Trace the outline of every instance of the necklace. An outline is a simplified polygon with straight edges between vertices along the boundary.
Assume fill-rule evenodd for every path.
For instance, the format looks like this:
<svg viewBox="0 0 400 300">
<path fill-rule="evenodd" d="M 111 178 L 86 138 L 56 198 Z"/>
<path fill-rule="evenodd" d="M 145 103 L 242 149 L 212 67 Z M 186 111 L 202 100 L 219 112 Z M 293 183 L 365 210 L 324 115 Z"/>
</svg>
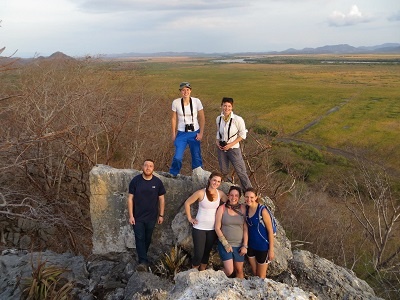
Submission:
<svg viewBox="0 0 400 300">
<path fill-rule="evenodd" d="M 225 205 L 228 208 L 230 208 L 238 214 L 243 217 L 244 216 L 240 209 L 241 205 L 242 204 L 237 203 L 236 205 L 232 205 L 229 203 L 229 199 Z"/>
<path fill-rule="evenodd" d="M 228 208 L 231 208 L 235 210 L 236 208 L 236 210 L 240 208 L 241 204 L 238 203 L 235 205 L 230 204 L 229 200 L 226 204 L 227 209 Z"/>
<path fill-rule="evenodd" d="M 257 211 L 258 206 L 257 204 L 257 207 L 256 207 L 252 216 L 252 217 L 249 216 L 249 215 L 251 211 L 249 210 L 252 210 L 252 207 L 248 206 L 248 208 L 246 212 L 246 216 L 245 216 L 248 226 L 252 226 L 254 225 L 251 219 L 253 217 L 254 217 Z"/>
<path fill-rule="evenodd" d="M 227 123 L 229 120 L 231 116 L 231 114 L 229 114 L 229 115 L 225 117 L 225 114 L 223 117 L 224 121 Z"/>
</svg>

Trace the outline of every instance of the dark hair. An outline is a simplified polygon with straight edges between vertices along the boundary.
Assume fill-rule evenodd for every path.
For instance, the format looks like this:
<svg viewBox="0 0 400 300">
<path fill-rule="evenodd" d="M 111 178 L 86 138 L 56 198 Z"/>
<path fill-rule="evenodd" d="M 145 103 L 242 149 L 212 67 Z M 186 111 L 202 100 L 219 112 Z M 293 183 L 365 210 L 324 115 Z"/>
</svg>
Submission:
<svg viewBox="0 0 400 300">
<path fill-rule="evenodd" d="M 214 177 L 220 177 L 222 180 L 223 176 L 220 172 L 216 171 L 213 171 L 210 175 L 208 181 L 207 180 L 206 194 L 207 198 L 211 203 L 213 200 L 213 199 L 212 195 L 209 190 L 208 188 L 209 188 L 211 180 Z"/>
<path fill-rule="evenodd" d="M 242 194 L 242 192 L 241 188 L 237 187 L 239 186 L 231 186 L 229 190 L 228 194 L 233 190 L 234 190 L 238 191 L 239 195 L 240 198 Z"/>
<path fill-rule="evenodd" d="M 233 98 L 227 97 L 223 97 L 222 100 L 221 105 L 222 105 L 227 102 L 233 105 Z"/>
<path fill-rule="evenodd" d="M 145 159 L 143 162 L 143 166 L 145 162 L 148 161 L 153 163 L 154 164 L 155 163 L 154 160 L 150 159 Z"/>
</svg>

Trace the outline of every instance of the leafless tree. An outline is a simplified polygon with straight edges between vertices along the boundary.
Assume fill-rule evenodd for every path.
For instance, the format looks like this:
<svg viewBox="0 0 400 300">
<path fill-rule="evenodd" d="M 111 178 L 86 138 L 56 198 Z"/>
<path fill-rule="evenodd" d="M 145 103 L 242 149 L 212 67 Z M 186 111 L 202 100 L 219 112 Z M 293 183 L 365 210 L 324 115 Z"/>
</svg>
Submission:
<svg viewBox="0 0 400 300">
<path fill-rule="evenodd" d="M 398 193 L 392 191 L 393 182 L 387 172 L 381 166 L 372 166 L 362 160 L 358 160 L 358 167 L 359 173 L 348 176 L 343 182 L 344 202 L 347 208 L 352 214 L 357 222 L 361 225 L 363 231 L 362 233 L 373 249 L 370 253 L 365 269 L 370 279 L 373 278 L 376 286 L 381 292 L 385 294 L 385 298 L 392 299 L 393 295 L 399 295 L 400 289 L 400 239 L 398 238 L 400 233 L 400 201 L 398 197 Z M 372 265 L 373 271 L 369 271 L 371 268 Z"/>
<path fill-rule="evenodd" d="M 344 197 L 344 202 L 346 206 L 356 219 L 362 225 L 365 234 L 373 245 L 375 250 L 373 256 L 373 265 L 376 270 L 387 270 L 391 268 L 399 267 L 400 245 L 399 239 L 395 238 L 396 234 L 398 236 L 400 224 L 400 207 L 399 200 L 392 192 L 390 178 L 385 170 L 376 166 L 372 168 L 364 162 L 359 161 L 359 168 L 360 174 L 353 175 L 344 181 L 343 188 L 345 192 Z M 397 261 L 397 264 L 393 263 Z"/>
<path fill-rule="evenodd" d="M 18 96 L 2 102 L 0 113 L 0 168 L 1 194 L 4 205 L 0 207 L 1 215 L 11 218 L 25 217 L 59 225 L 68 232 L 72 244 L 78 244 L 75 240 L 80 237 L 76 233 L 83 229 L 90 233 L 88 175 L 91 168 L 97 164 L 108 164 L 120 167 L 132 167 L 135 162 L 163 148 L 162 144 L 165 128 L 155 126 L 154 118 L 166 109 L 159 102 L 161 98 L 150 86 L 146 87 L 135 74 L 128 75 L 121 79 L 113 80 L 107 65 L 86 60 L 78 61 L 72 60 L 36 60 L 31 64 L 17 71 L 14 84 Z M 133 151 L 131 145 L 137 145 Z"/>
</svg>

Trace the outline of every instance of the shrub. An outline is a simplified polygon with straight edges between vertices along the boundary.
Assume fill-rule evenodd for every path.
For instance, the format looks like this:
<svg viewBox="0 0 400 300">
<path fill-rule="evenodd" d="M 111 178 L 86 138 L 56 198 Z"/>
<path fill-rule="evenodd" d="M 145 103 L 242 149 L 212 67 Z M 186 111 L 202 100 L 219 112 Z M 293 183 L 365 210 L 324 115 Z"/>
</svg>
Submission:
<svg viewBox="0 0 400 300">
<path fill-rule="evenodd" d="M 63 300 L 70 299 L 70 293 L 73 287 L 73 283 L 60 276 L 68 270 L 57 266 L 46 266 L 46 261 L 42 262 L 39 262 L 37 268 L 32 270 L 32 276 L 27 278 L 23 278 L 22 288 L 23 290 L 22 295 L 22 299 L 33 300 L 48 300 L 52 299 Z"/>
<path fill-rule="evenodd" d="M 181 248 L 176 245 L 175 246 L 171 248 L 170 254 L 164 253 L 163 257 L 161 259 L 156 267 L 156 269 L 155 273 L 159 274 L 160 276 L 169 277 L 174 277 L 178 272 L 182 271 L 184 266 L 185 266 L 187 258 L 187 254 Z"/>
<path fill-rule="evenodd" d="M 257 124 L 256 124 L 252 126 L 251 125 L 251 129 L 255 132 L 254 133 L 262 135 L 266 135 L 272 137 L 276 137 L 278 134 L 278 132 L 274 130 L 270 129 L 269 129 L 265 126 Z"/>
</svg>

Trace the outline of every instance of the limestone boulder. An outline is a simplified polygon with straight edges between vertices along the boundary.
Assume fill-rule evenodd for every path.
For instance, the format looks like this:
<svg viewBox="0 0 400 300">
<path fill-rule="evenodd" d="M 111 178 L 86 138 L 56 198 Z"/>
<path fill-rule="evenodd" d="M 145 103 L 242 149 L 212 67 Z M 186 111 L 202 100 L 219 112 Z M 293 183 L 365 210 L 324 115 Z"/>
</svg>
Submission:
<svg viewBox="0 0 400 300">
<path fill-rule="evenodd" d="M 125 252 L 135 248 L 135 242 L 132 228 L 128 221 L 127 200 L 129 184 L 132 178 L 142 172 L 129 169 L 117 169 L 104 165 L 97 165 L 91 171 L 89 175 L 91 196 L 90 205 L 90 209 L 93 232 L 92 240 L 93 242 L 93 254 L 104 254 L 112 252 Z M 156 226 L 153 236 L 153 242 L 149 251 L 150 256 L 158 257 L 164 252 L 168 252 L 173 245 L 177 242 L 177 238 L 174 234 L 171 225 L 172 221 L 178 213 L 183 211 L 183 203 L 194 191 L 203 187 L 210 173 L 199 168 L 193 171 L 193 176 L 179 176 L 176 178 L 171 178 L 168 173 L 162 172 L 155 172 L 155 176 L 158 176 L 162 181 L 166 189 L 165 202 L 166 200 L 164 223 Z"/>
<path fill-rule="evenodd" d="M 351 271 L 345 268 L 336 265 L 332 262 L 324 258 L 318 256 L 307 251 L 301 251 L 297 250 L 293 252 L 293 259 L 289 261 L 289 266 L 290 270 L 295 277 L 298 285 L 301 289 L 313 292 L 319 299 L 346 299 L 350 300 L 363 299 L 381 299 L 376 297 L 374 291 L 365 281 L 360 279 Z"/>
<path fill-rule="evenodd" d="M 230 279 L 221 271 L 208 270 L 200 272 L 196 270 L 189 270 L 189 271 L 178 273 L 175 277 L 175 286 L 167 299 L 173 300 L 210 299 L 248 300 L 261 299 L 300 299 L 309 300 L 318 299 L 312 293 L 304 291 L 297 287 L 293 287 L 268 279 L 252 278 L 248 280 L 240 279 Z"/>
</svg>

